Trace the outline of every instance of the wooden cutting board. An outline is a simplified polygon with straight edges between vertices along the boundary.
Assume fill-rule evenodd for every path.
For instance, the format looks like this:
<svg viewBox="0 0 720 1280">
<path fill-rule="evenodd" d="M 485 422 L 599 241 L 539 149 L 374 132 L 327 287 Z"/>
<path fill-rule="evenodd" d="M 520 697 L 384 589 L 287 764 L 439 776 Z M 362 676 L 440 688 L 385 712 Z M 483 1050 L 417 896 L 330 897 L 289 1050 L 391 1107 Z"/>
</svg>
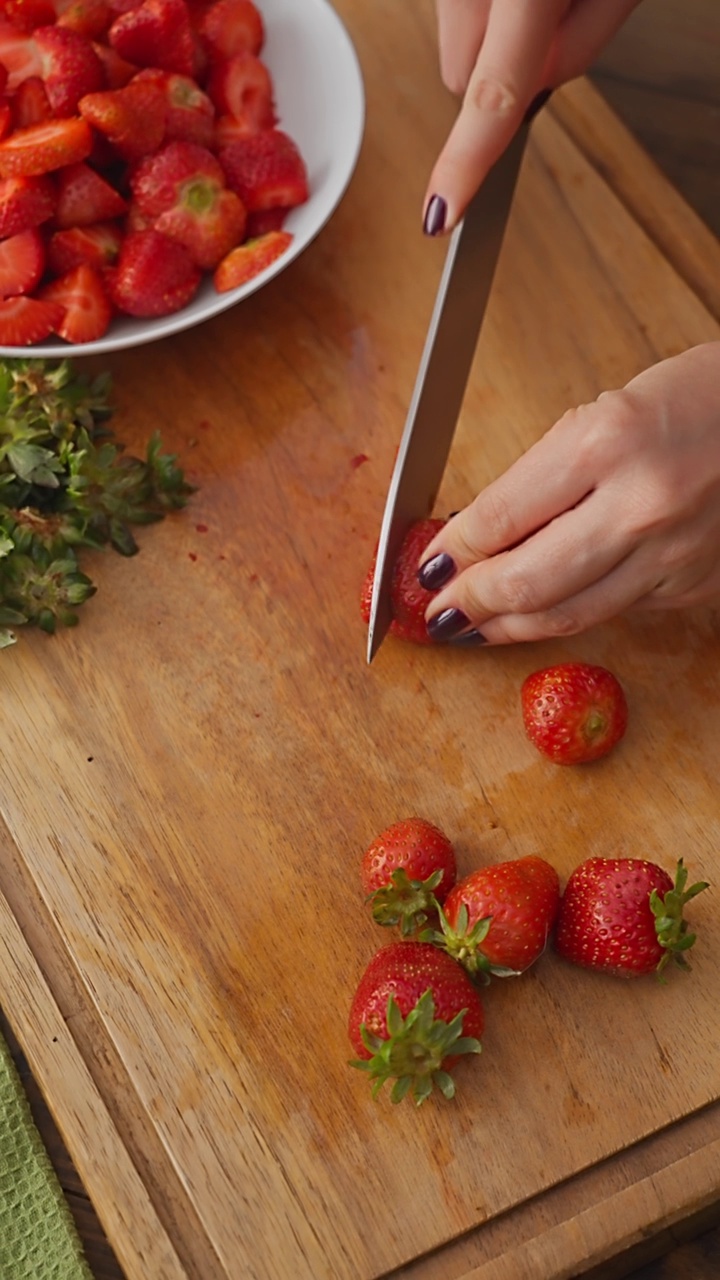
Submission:
<svg viewBox="0 0 720 1280">
<path fill-rule="evenodd" d="M 692 904 L 700 939 L 692 976 L 625 984 L 576 971 L 549 954 L 526 977 L 489 989 L 484 1055 L 458 1070 L 458 1100 L 421 1107 L 371 1101 L 364 1079 L 347 1067 L 346 1013 L 360 971 L 386 937 L 365 916 L 356 867 L 368 840 L 394 818 L 421 812 L 453 836 L 463 873 L 479 862 L 538 852 L 553 861 L 564 878 L 586 854 L 645 854 L 720 881 L 718 613 L 622 620 L 568 641 L 471 653 L 386 644 L 368 669 L 357 605 L 442 263 L 443 246 L 424 241 L 417 226 L 424 181 L 454 108 L 437 84 L 431 10 L 340 3 L 363 62 L 369 97 L 367 137 L 352 188 L 331 223 L 303 257 L 247 303 L 190 333 L 107 361 L 117 381 L 117 434 L 138 448 L 157 427 L 200 488 L 186 512 L 147 533 L 138 559 L 98 558 L 93 568 L 101 587 L 74 634 L 25 636 L 3 656 L 0 900 L 0 999 L 27 1053 L 129 1280 L 363 1280 L 393 1274 L 425 1280 L 555 1280 L 579 1274 L 718 1197 L 720 1059 L 717 889 Z M 720 250 L 587 86 L 572 86 L 536 123 L 438 512 L 457 509 L 573 405 L 625 381 L 653 361 L 719 335 L 708 279 L 720 280 Z M 530 669 L 572 656 L 608 664 L 625 682 L 632 716 L 624 744 L 590 769 L 559 769 L 543 761 L 523 737 L 517 691 Z"/>
</svg>

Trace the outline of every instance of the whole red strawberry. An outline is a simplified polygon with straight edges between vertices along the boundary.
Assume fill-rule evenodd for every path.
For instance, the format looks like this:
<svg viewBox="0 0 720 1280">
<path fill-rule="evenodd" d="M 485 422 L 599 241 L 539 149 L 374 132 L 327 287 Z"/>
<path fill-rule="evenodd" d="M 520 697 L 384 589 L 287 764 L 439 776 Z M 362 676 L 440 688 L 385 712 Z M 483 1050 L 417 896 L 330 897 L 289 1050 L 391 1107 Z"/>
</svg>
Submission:
<svg viewBox="0 0 720 1280">
<path fill-rule="evenodd" d="M 520 691 L 524 724 L 527 735 L 539 751 L 557 764 L 577 764 L 595 760 L 607 754 L 623 736 L 627 727 L 628 709 L 623 689 L 615 676 L 603 667 L 577 662 L 570 662 L 535 672 L 526 678 Z"/>
<path fill-rule="evenodd" d="M 479 1038 L 484 1030 L 484 1013 L 479 994 L 465 972 L 449 956 L 431 945 L 412 941 L 395 942 L 376 953 L 363 974 L 352 1002 L 348 1028 L 350 1041 L 359 1058 L 351 1064 L 368 1073 L 373 1082 L 373 1097 L 387 1080 L 395 1080 L 390 1099 L 397 1103 L 410 1092 L 418 1105 L 430 1095 L 435 1085 L 447 1099 L 453 1097 L 456 1089 L 449 1070 L 461 1055 L 480 1052 Z"/>
<path fill-rule="evenodd" d="M 683 968 L 689 968 L 685 954 L 694 944 L 697 935 L 689 933 L 683 914 L 684 905 L 707 887 L 707 882 L 699 882 L 686 889 L 688 874 L 681 858 L 678 862 L 675 881 L 657 864 L 643 859 L 598 857 L 585 860 L 570 876 L 562 898 L 555 939 L 556 952 L 572 963 L 622 977 L 638 977 L 654 971 L 661 972 L 671 960 Z"/>
<path fill-rule="evenodd" d="M 541 857 L 529 856 L 480 868 L 458 883 L 449 894 L 440 915 L 442 931 L 434 933 L 430 939 L 443 948 L 470 972 L 485 976 L 516 976 L 533 964 L 543 952 L 557 917 L 560 899 L 559 879 L 556 870 Z"/>
<path fill-rule="evenodd" d="M 393 618 L 389 632 L 398 638 L 419 644 L 433 643 L 428 635 L 424 614 L 434 594 L 420 586 L 417 577 L 418 565 L 426 548 L 446 522 L 438 518 L 429 518 L 413 523 L 403 541 L 394 568 L 391 590 Z M 365 578 L 361 596 L 361 617 L 369 624 L 372 593 L 376 563 L 376 553 Z"/>
<path fill-rule="evenodd" d="M 440 829 L 422 818 L 411 817 L 392 824 L 373 840 L 363 855 L 361 866 L 362 887 L 371 902 L 374 921 L 382 925 L 400 925 L 403 936 L 408 936 L 427 921 L 428 913 L 444 902 L 456 879 L 456 862 L 452 843 Z"/>
</svg>

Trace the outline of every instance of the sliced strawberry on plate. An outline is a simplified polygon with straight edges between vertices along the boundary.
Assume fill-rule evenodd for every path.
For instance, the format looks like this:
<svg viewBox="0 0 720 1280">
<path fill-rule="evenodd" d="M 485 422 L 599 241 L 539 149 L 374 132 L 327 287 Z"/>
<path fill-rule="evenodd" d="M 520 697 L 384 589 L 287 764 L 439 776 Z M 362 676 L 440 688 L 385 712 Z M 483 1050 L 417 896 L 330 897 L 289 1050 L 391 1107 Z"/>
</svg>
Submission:
<svg viewBox="0 0 720 1280">
<path fill-rule="evenodd" d="M 27 128 L 17 130 L 0 142 L 0 177 L 41 175 L 85 159 L 92 147 L 93 139 L 91 128 L 85 120 L 78 117 L 71 117 L 66 119 L 49 120 Z"/>
<path fill-rule="evenodd" d="M 84 263 L 94 267 L 101 271 L 117 262 L 124 235 L 118 225 L 111 222 L 101 222 L 88 226 L 78 226 L 54 232 L 49 241 L 47 248 L 47 269 L 55 276 L 63 274 Z"/>
<path fill-rule="evenodd" d="M 124 216 L 127 210 L 127 203 L 115 188 L 86 163 L 81 162 L 58 171 L 57 177 L 57 198 L 56 221 L 59 228 L 77 227 Z"/>
<path fill-rule="evenodd" d="M 64 313 L 62 307 L 55 302 L 36 299 L 24 296 L 16 296 L 0 301 L 0 345 L 24 347 L 44 339 L 57 330 L 56 326 L 60 324 Z"/>
<path fill-rule="evenodd" d="M 188 303 L 196 291 L 202 275 L 185 247 L 152 229 L 129 233 L 124 241 L 117 266 L 112 277 L 111 296 L 118 309 L 133 316 L 152 317 L 163 316 L 179 310 Z"/>
<path fill-rule="evenodd" d="M 200 36 L 213 61 L 227 60 L 242 51 L 257 55 L 263 46 L 265 34 L 262 16 L 252 0 L 218 0 L 203 12 L 198 27 Z"/>
<path fill-rule="evenodd" d="M 271 129 L 275 121 L 272 80 L 265 64 L 250 53 L 242 52 L 212 68 L 207 85 L 207 92 L 219 114 L 228 114 L 260 129 Z"/>
<path fill-rule="evenodd" d="M 102 337 L 108 328 L 114 312 L 99 273 L 92 267 L 85 263 L 47 284 L 38 295 L 40 299 L 60 304 L 64 309 L 64 315 L 55 328 L 55 332 L 66 341 L 76 344 L 92 341 Z"/>
<path fill-rule="evenodd" d="M 30 76 L 19 84 L 12 98 L 12 104 L 13 124 L 15 128 L 25 128 L 52 118 L 53 113 L 43 80 L 38 76 Z"/>
<path fill-rule="evenodd" d="M 220 261 L 243 237 L 246 219 L 245 209 L 238 196 L 226 189 L 223 171 L 217 160 L 207 149 L 192 143 L 177 141 L 168 144 L 159 152 L 139 163 L 131 182 L 135 200 L 141 212 L 154 219 L 155 229 L 186 246 L 198 266 L 211 271 Z"/>
<path fill-rule="evenodd" d="M 133 80 L 122 88 L 90 94 L 80 100 L 79 109 L 83 118 L 109 140 L 123 159 L 132 162 L 156 150 L 162 142 L 165 130 L 166 109 L 164 96 L 155 84 Z"/>
<path fill-rule="evenodd" d="M 31 292 L 39 283 L 45 267 L 45 250 L 42 237 L 34 227 L 0 241 L 0 297 L 4 298 Z"/>
<path fill-rule="evenodd" d="M 106 32 L 114 16 L 108 0 L 72 0 L 72 2 L 62 9 L 57 19 L 57 26 L 66 27 L 91 40 L 95 40 Z"/>
<path fill-rule="evenodd" d="M 79 99 L 86 94 L 100 90 L 104 85 L 104 75 L 102 66 L 89 40 L 72 30 L 56 26 L 51 26 L 35 30 L 33 38 L 40 55 L 41 75 L 53 113 L 61 117 L 71 115 L 76 112 Z"/>
<path fill-rule="evenodd" d="M 213 281 L 218 292 L 225 292 L 245 284 L 274 263 L 289 247 L 294 237 L 286 231 L 273 231 L 255 240 L 247 241 L 233 249 L 220 263 L 213 276 Z"/>
<path fill-rule="evenodd" d="M 137 73 L 137 81 L 150 80 L 164 93 L 166 105 L 166 140 L 177 140 L 193 142 L 206 147 L 213 143 L 215 128 L 215 109 L 211 100 L 198 86 L 193 78 L 150 68 Z"/>
<path fill-rule="evenodd" d="M 9 93 L 13 93 L 21 82 L 31 76 L 40 76 L 42 71 L 39 51 L 31 36 L 7 21 L 0 20 L 0 63 L 7 72 L 6 88 Z"/>
<path fill-rule="evenodd" d="M 250 213 L 277 207 L 287 209 L 302 204 L 308 197 L 308 183 L 305 165 L 296 145 L 283 131 L 272 129 L 240 139 L 221 151 L 218 157 L 226 175 L 228 186 L 238 194 Z"/>
<path fill-rule="evenodd" d="M 143 0 L 142 4 L 115 19 L 109 30 L 108 37 L 110 45 L 125 59 L 141 67 L 153 67 L 192 77 L 195 69 L 195 43 L 190 23 L 189 10 L 184 0 Z"/>
<path fill-rule="evenodd" d="M 51 218 L 55 212 L 56 200 L 55 190 L 52 181 L 46 176 L 0 179 L 0 239 L 14 236 L 23 231 L 37 226 Z"/>
</svg>

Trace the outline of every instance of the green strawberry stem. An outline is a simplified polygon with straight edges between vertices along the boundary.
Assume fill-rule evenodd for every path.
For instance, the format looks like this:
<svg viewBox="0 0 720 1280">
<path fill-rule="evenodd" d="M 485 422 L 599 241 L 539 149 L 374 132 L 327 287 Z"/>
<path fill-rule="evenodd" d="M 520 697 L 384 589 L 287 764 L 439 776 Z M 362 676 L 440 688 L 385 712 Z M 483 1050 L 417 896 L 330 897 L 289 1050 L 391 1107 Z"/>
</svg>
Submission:
<svg viewBox="0 0 720 1280">
<path fill-rule="evenodd" d="M 390 1096 L 392 1103 L 399 1102 L 410 1093 L 418 1106 L 430 1096 L 435 1086 L 447 1100 L 455 1096 L 455 1085 L 449 1073 L 442 1068 L 446 1058 L 481 1053 L 481 1044 L 476 1038 L 462 1037 L 462 1026 L 466 1009 L 462 1010 L 449 1023 L 436 1018 L 432 989 L 427 989 L 405 1019 L 392 995 L 388 998 L 387 1019 L 388 1038 L 384 1039 L 369 1032 L 364 1022 L 361 1027 L 362 1041 L 373 1056 L 367 1060 L 353 1060 L 350 1065 L 369 1074 L 373 1082 L 372 1096 L 376 1097 L 385 1082 L 395 1080 Z"/>
<path fill-rule="evenodd" d="M 688 923 L 683 917 L 683 909 L 690 900 L 709 887 L 708 882 L 697 882 L 686 889 L 688 874 L 681 857 L 678 861 L 674 886 L 663 897 L 654 889 L 650 892 L 649 903 L 655 919 L 655 928 L 658 941 L 664 952 L 657 966 L 657 971 L 659 975 L 671 960 L 685 970 L 690 968 L 685 954 L 696 942 L 696 934 L 688 932 Z"/>
<path fill-rule="evenodd" d="M 410 879 L 403 868 L 398 868 L 391 873 L 391 883 L 369 895 L 368 900 L 372 905 L 372 915 L 376 923 L 383 926 L 391 926 L 400 924 L 402 937 L 409 937 L 427 922 L 428 913 L 435 911 L 437 906 L 434 891 L 442 880 L 443 871 L 438 869 L 425 880 Z"/>
<path fill-rule="evenodd" d="M 455 925 L 451 925 L 441 907 L 436 902 L 435 907 L 440 921 L 441 931 L 430 929 L 423 931 L 419 936 L 420 941 L 432 943 L 445 951 L 457 961 L 474 977 L 486 985 L 492 976 L 499 977 L 519 976 L 521 971 L 495 964 L 484 954 L 482 947 L 491 926 L 493 917 L 488 915 L 479 920 L 470 928 L 467 906 L 463 903 L 458 912 Z"/>
</svg>

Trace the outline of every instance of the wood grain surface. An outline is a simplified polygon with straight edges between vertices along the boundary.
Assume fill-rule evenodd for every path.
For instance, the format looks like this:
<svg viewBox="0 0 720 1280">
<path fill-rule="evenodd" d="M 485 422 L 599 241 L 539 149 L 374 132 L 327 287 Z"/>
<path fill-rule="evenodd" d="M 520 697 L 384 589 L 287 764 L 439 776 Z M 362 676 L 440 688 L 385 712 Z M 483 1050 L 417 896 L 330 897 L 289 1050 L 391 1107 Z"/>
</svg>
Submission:
<svg viewBox="0 0 720 1280">
<path fill-rule="evenodd" d="M 409 807 L 423 810 L 457 834 L 462 860 L 546 849 L 536 812 L 552 813 L 553 854 L 565 874 L 578 850 L 643 840 L 668 857 L 683 842 L 703 864 L 714 856 L 717 816 L 704 755 L 717 749 L 703 706 L 717 692 L 715 615 L 611 627 L 551 650 L 592 655 L 621 669 L 639 710 L 625 749 L 593 774 L 558 778 L 515 736 L 514 693 L 522 673 L 551 651 L 441 656 L 387 645 L 369 673 L 363 668 L 356 602 L 441 257 L 411 236 L 424 169 L 442 129 L 443 103 L 427 94 L 389 135 L 381 126 L 389 94 L 370 21 L 346 6 L 367 72 L 373 54 L 368 135 L 356 183 L 332 224 L 308 254 L 246 308 L 153 350 L 154 385 L 147 385 L 147 352 L 117 358 L 121 435 L 141 441 L 154 425 L 188 458 L 201 487 L 190 514 L 153 533 L 134 565 L 104 562 L 101 591 L 76 635 L 48 644 L 34 637 L 10 655 L 3 718 L 15 755 L 7 765 L 2 809 L 10 831 L 1 885 L 51 989 L 45 1016 L 68 1021 L 121 1149 L 129 1149 L 189 1275 L 363 1276 L 406 1263 L 559 1181 L 595 1165 L 717 1097 L 717 1043 L 691 1061 L 684 1028 L 709 1022 L 714 938 L 709 908 L 695 904 L 706 942 L 693 986 L 626 992 L 567 973 L 550 958 L 519 987 L 491 993 L 489 1044 L 480 1072 L 464 1071 L 462 1100 L 454 1112 L 405 1115 L 370 1105 L 344 1066 L 343 1020 L 353 979 L 378 939 L 362 921 L 356 887 L 341 874 L 380 825 Z M 567 404 L 626 378 L 652 359 L 719 332 L 682 272 L 587 160 L 561 109 L 537 124 L 476 373 L 441 500 L 455 507 L 531 441 Z M 29 1028 L 10 964 L 1 993 L 95 1195 L 99 1173 L 57 1095 L 40 1028 Z M 130 1277 L 166 1274 L 114 1219 L 105 1194 L 97 1202 Z M 397 169 L 408 190 L 389 227 L 371 195 Z M 646 1198 L 635 1196 L 636 1233 L 657 1213 L 663 1182 L 648 1155 Z M 431 66 L 429 24 L 408 34 L 407 58 Z M 599 1060 L 604 1087 L 622 1089 L 622 1107 L 602 1113 L 593 1101 Z M 309 846 L 336 898 L 318 901 L 305 868 Z M 277 1227 L 267 1271 L 254 1270 L 271 1206 Z M 417 1215 L 398 1223 L 408 1169 L 418 1185 Z M 443 1277 L 469 1271 L 462 1245 L 440 1257 Z M 523 1168 L 485 1154 L 506 1151 L 521 1125 Z M 389 1228 L 385 1242 L 361 1238 L 367 1212 Z M 308 1031 L 326 1046 L 326 1075 L 306 1045 Z M 679 712 L 671 682 L 681 677 L 692 693 Z M 540 1071 L 517 1051 L 531 1041 Z M 308 994 L 326 991 L 325 1008 L 309 1005 Z M 542 296 L 543 329 L 529 321 Z M 31 801 L 40 785 L 47 802 L 40 813 Z M 349 925 L 337 940 L 335 907 Z M 625 1028 L 636 1028 L 629 1065 Z M 325 940 L 308 950 L 313 925 Z M 359 1201 L 358 1164 L 368 1169 Z M 548 1134 L 547 1115 L 563 1117 Z"/>
</svg>

